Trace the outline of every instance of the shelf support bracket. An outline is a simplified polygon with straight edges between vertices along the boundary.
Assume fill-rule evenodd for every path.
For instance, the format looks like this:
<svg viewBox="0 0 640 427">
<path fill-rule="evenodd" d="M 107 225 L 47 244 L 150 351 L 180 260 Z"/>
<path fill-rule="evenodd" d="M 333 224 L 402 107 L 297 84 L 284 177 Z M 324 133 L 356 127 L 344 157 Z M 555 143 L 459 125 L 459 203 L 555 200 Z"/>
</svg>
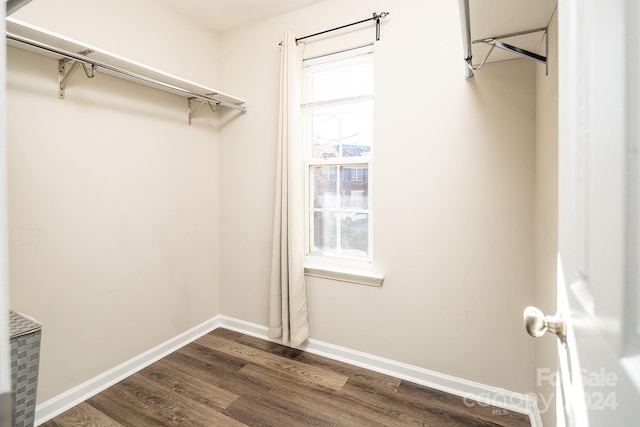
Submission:
<svg viewBox="0 0 640 427">
<path fill-rule="evenodd" d="M 473 72 L 482 68 L 491 54 L 494 48 L 498 48 L 529 59 L 545 64 L 546 70 L 546 75 L 548 75 L 548 63 L 547 59 L 548 53 L 548 27 L 542 27 L 529 30 L 500 35 L 483 39 L 474 40 L 471 44 L 482 43 L 489 45 L 490 48 L 481 64 L 474 67 L 471 63 L 471 57 L 464 58 L 469 68 L 469 74 L 473 77 Z M 514 37 L 539 32 L 544 32 L 545 44 L 545 54 L 544 56 L 516 46 L 500 41 L 499 39 Z"/>
<path fill-rule="evenodd" d="M 61 100 L 65 98 L 65 90 L 66 86 L 80 65 L 83 69 L 87 78 L 91 78 L 95 77 L 97 66 L 95 63 L 88 64 L 80 61 L 65 58 L 58 61 L 59 63 L 58 72 L 59 82 L 58 86 L 59 86 L 58 96 Z M 92 52 L 92 50 L 86 50 L 79 53 L 82 55 L 86 55 Z"/>
<path fill-rule="evenodd" d="M 482 42 L 493 47 L 496 47 L 501 49 L 515 54 L 524 57 L 546 64 L 547 62 L 547 57 L 515 46 L 510 44 L 505 43 L 498 40 L 492 39 L 486 39 Z"/>
<path fill-rule="evenodd" d="M 219 111 L 220 103 L 215 103 L 215 110 L 211 101 L 205 100 L 200 100 L 197 98 L 191 97 L 187 99 L 188 118 L 188 122 L 190 126 L 192 123 L 192 119 L 196 112 L 200 110 L 207 103 L 213 112 Z M 213 96 L 216 94 L 206 94 L 209 96 Z"/>
</svg>

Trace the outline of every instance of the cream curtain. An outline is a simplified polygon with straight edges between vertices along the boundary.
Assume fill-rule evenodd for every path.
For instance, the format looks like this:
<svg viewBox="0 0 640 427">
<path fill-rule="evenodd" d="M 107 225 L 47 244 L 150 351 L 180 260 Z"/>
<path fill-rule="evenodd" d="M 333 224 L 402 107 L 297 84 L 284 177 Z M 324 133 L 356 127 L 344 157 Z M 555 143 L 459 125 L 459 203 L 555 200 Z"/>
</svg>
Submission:
<svg viewBox="0 0 640 427">
<path fill-rule="evenodd" d="M 302 46 L 297 46 L 292 32 L 286 32 L 282 44 L 281 57 L 279 114 L 276 187 L 274 214 L 272 257 L 270 285 L 270 306 L 269 337 L 273 339 L 281 338 L 284 344 L 297 347 L 309 337 L 304 269 L 304 189 L 303 152 L 301 138 L 301 126 Z"/>
</svg>

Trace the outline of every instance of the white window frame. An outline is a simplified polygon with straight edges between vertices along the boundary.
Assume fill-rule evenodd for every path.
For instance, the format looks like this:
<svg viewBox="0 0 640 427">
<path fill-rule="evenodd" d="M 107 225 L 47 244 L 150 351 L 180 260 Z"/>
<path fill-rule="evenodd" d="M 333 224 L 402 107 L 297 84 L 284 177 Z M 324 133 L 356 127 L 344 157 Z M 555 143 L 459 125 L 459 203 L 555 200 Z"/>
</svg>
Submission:
<svg viewBox="0 0 640 427">
<path fill-rule="evenodd" d="M 311 159 L 313 146 L 310 142 L 306 133 L 304 138 L 305 152 L 305 223 L 305 246 L 306 250 L 305 265 L 305 275 L 310 276 L 373 286 L 381 286 L 384 279 L 384 275 L 372 272 L 373 248 L 373 187 L 373 146 L 369 157 L 345 157 L 324 159 L 320 158 Z M 368 215 L 368 245 L 367 258 L 355 258 L 344 256 L 319 254 L 311 253 L 311 244 L 313 237 L 312 216 L 317 209 L 313 208 L 312 179 L 312 168 L 318 166 L 336 166 L 337 191 L 339 192 L 340 172 L 340 166 L 348 168 L 351 164 L 355 167 L 368 168 L 368 202 L 366 211 Z M 311 103 L 302 107 L 326 107 L 346 102 L 352 102 L 370 99 L 373 101 L 374 95 L 351 99 L 336 99 L 328 101 Z M 312 114 L 304 114 L 304 128 L 307 133 L 311 128 Z M 339 230 L 336 243 L 338 251 L 340 247 L 340 235 Z M 338 205 L 335 210 L 339 216 L 340 211 L 347 210 Z M 368 54 L 373 54 L 373 46 L 371 46 Z M 349 57 L 350 53 L 346 51 L 344 56 Z"/>
</svg>

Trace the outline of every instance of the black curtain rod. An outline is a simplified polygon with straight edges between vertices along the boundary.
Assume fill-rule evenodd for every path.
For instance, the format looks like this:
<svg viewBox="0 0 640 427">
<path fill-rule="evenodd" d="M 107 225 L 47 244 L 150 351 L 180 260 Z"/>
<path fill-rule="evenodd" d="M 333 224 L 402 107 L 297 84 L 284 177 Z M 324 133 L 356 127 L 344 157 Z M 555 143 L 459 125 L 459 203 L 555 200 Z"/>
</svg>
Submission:
<svg viewBox="0 0 640 427">
<path fill-rule="evenodd" d="M 327 33 L 345 28 L 363 23 L 374 20 L 376 21 L 376 41 L 379 41 L 380 37 L 380 20 L 385 18 L 390 13 L 386 12 L 382 12 L 378 15 L 375 11 L 372 17 L 370 18 L 348 24 L 338 27 L 316 33 L 295 39 L 296 43 L 301 40 L 313 37 Z"/>
</svg>

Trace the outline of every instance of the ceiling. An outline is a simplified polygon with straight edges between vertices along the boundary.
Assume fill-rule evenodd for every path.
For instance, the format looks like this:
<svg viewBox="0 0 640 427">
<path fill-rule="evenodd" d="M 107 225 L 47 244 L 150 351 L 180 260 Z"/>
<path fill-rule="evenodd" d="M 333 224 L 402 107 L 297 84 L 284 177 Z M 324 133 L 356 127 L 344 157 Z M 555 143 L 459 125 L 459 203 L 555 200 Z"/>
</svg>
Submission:
<svg viewBox="0 0 640 427">
<path fill-rule="evenodd" d="M 157 0 L 168 7 L 218 33 L 235 29 L 318 3 L 324 0 Z M 556 8 L 557 0 L 469 0 L 471 40 L 476 40 L 524 30 L 547 26 Z M 505 40 L 527 50 L 538 51 L 542 41 L 542 34 L 534 34 Z M 474 62 L 481 61 L 489 47 L 481 44 L 473 44 Z M 18 8 L 32 0 L 6 0 L 7 4 Z M 501 59 L 511 54 L 507 52 L 493 52 L 491 58 L 491 62 Z"/>
<path fill-rule="evenodd" d="M 216 32 L 221 33 L 264 20 L 317 3 L 323 0 L 157 0 L 179 13 L 195 21 Z"/>
<path fill-rule="evenodd" d="M 216 32 L 221 33 L 261 21 L 317 3 L 323 0 L 158 0 L 168 7 Z M 472 40 L 484 39 L 510 33 L 547 26 L 556 8 L 557 0 L 470 0 L 470 27 Z M 518 47 L 544 55 L 544 33 L 541 32 L 502 40 Z M 489 47 L 481 43 L 477 43 L 472 46 L 475 66 L 484 59 Z M 495 49 L 492 53 L 488 62 L 518 58 L 512 53 Z"/>
<path fill-rule="evenodd" d="M 471 40 L 483 39 L 547 26 L 556 8 L 557 0 L 469 0 Z M 545 55 L 544 44 L 544 32 L 501 39 L 501 40 L 527 50 Z M 484 58 L 489 47 L 483 43 L 472 44 L 474 65 L 479 64 Z M 496 49 L 491 54 L 489 62 L 518 58 L 515 54 Z"/>
</svg>

